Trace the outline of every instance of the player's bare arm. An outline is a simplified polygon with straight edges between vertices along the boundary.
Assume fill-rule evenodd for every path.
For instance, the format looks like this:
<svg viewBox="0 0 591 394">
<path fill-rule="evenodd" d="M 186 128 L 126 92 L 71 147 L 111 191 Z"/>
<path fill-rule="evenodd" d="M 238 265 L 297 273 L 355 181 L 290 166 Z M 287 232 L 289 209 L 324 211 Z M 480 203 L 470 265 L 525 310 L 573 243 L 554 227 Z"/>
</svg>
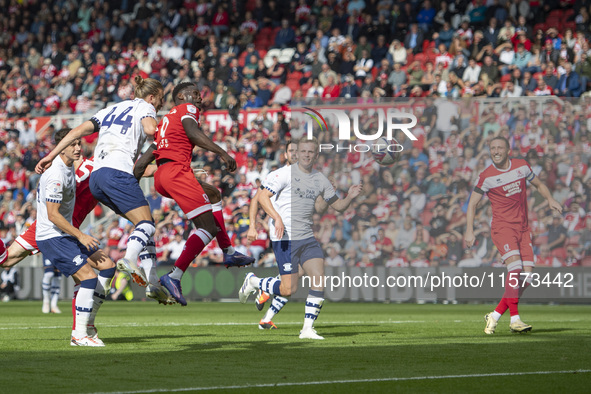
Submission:
<svg viewBox="0 0 591 394">
<path fill-rule="evenodd" d="M 482 200 L 483 194 L 475 190 L 472 193 L 470 197 L 467 209 L 467 220 L 466 231 L 464 235 L 464 240 L 468 248 L 471 248 L 474 244 L 475 239 L 474 228 L 474 221 L 476 210 L 477 205 Z"/>
<path fill-rule="evenodd" d="M 562 213 L 562 206 L 552 197 L 551 193 L 546 185 L 541 182 L 538 177 L 534 177 L 530 183 L 537 188 L 541 195 L 545 198 L 547 202 L 549 207 L 559 213 Z"/>
<path fill-rule="evenodd" d="M 275 209 L 272 204 L 270 199 L 273 194 L 270 190 L 265 189 L 261 189 L 258 194 L 259 196 L 258 200 L 260 204 L 263 209 L 275 222 L 275 227 L 276 235 L 278 239 L 282 239 L 284 231 L 284 225 L 281 217 Z"/>
<path fill-rule="evenodd" d="M 237 167 L 236 162 L 229 154 L 216 144 L 202 131 L 194 120 L 190 119 L 183 119 L 182 123 L 186 133 L 191 142 L 195 145 L 219 155 L 224 162 L 226 163 L 228 171 L 233 172 L 235 171 Z"/>
<path fill-rule="evenodd" d="M 150 137 L 154 136 L 157 128 L 157 124 L 158 124 L 156 119 L 151 117 L 146 117 L 141 120 L 142 127 L 145 134 Z"/>
<path fill-rule="evenodd" d="M 354 185 L 349 188 L 347 197 L 343 199 L 339 199 L 332 203 L 331 207 L 340 212 L 342 212 L 346 210 L 354 199 L 361 194 L 362 190 L 362 185 Z"/>
<path fill-rule="evenodd" d="M 150 164 L 155 158 L 154 153 L 153 153 L 156 149 L 156 144 L 152 143 L 149 147 L 141 156 L 136 162 L 134 166 L 133 173 L 134 171 L 134 176 L 138 181 L 144 176 L 149 177 L 147 176 L 152 176 L 155 171 L 154 168 L 151 174 L 145 174 L 146 170 Z"/>
<path fill-rule="evenodd" d="M 59 211 L 61 203 L 50 202 L 48 200 L 46 203 L 47 209 L 48 219 L 61 230 L 66 233 L 73 236 L 79 240 L 84 246 L 90 250 L 98 249 L 100 242 L 92 236 L 85 234 L 68 222 L 68 221 Z"/>
<path fill-rule="evenodd" d="M 64 149 L 72 144 L 76 140 L 86 136 L 90 135 L 99 130 L 98 126 L 99 125 L 92 121 L 86 121 L 70 131 L 50 153 L 38 162 L 35 168 L 36 173 L 41 174 L 48 168 L 50 167 L 52 162 Z"/>
<path fill-rule="evenodd" d="M 250 221 L 249 228 L 247 232 L 247 239 L 251 242 L 258 238 L 258 234 L 256 230 L 257 215 L 259 203 L 258 198 L 259 194 L 261 193 L 263 189 L 259 189 L 255 195 L 252 199 L 249 208 L 249 215 Z"/>
</svg>

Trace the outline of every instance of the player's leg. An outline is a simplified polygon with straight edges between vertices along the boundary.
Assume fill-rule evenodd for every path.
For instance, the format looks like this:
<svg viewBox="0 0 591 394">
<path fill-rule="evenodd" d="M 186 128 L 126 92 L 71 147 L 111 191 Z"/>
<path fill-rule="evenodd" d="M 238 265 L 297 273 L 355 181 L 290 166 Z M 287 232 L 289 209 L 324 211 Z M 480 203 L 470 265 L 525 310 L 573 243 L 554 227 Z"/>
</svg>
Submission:
<svg viewBox="0 0 591 394">
<path fill-rule="evenodd" d="M 182 293 L 181 284 L 181 278 L 192 261 L 201 253 L 207 244 L 216 236 L 218 229 L 207 194 L 203 190 L 201 186 L 194 176 L 191 170 L 182 165 L 172 162 L 160 166 L 154 176 L 156 190 L 162 195 L 174 199 L 185 214 L 194 224 L 196 232 L 187 239 L 183 250 L 171 272 L 162 276 L 159 281 L 169 292 L 173 298 L 183 306 L 187 304 Z"/>
<path fill-rule="evenodd" d="M 292 254 L 291 241 L 286 240 L 280 241 L 272 241 L 272 247 L 275 254 L 280 275 L 280 277 L 272 277 L 260 278 L 251 272 L 248 273 L 239 292 L 239 298 L 241 303 L 246 303 L 248 297 L 259 289 L 269 294 L 284 297 L 288 297 L 297 290 L 297 265 L 292 262 Z"/>
<path fill-rule="evenodd" d="M 49 259 L 43 259 L 43 270 L 44 270 L 42 278 L 42 313 L 47 314 L 51 312 L 51 288 L 52 280 L 55 274 L 54 271 L 54 267 Z"/>
<path fill-rule="evenodd" d="M 98 277 L 89 264 L 85 264 L 72 276 L 81 283 L 77 294 L 75 304 L 76 311 L 75 326 L 72 333 L 71 346 L 105 346 L 102 342 L 96 341 L 88 337 L 88 324 L 93 307 L 94 301 L 94 296 L 98 282 Z"/>
<path fill-rule="evenodd" d="M 181 254 L 175 263 L 172 271 L 168 274 L 163 275 L 160 279 L 161 283 L 170 293 L 173 298 L 182 305 L 186 307 L 187 303 L 183 296 L 180 282 L 184 273 L 192 262 L 203 250 L 207 244 L 209 244 L 217 232 L 217 227 L 211 209 L 210 209 L 191 219 L 197 230 L 187 240 Z"/>
<path fill-rule="evenodd" d="M 102 344 L 102 342 L 98 337 L 97 331 L 95 325 L 95 319 L 98 312 L 110 291 L 111 283 L 116 271 L 115 263 L 111 260 L 103 250 L 98 250 L 91 255 L 87 260 L 89 265 L 94 269 L 99 271 L 97 278 L 97 282 L 93 296 L 93 303 L 92 310 L 89 316 L 87 326 L 87 333 L 88 337 Z"/>
<path fill-rule="evenodd" d="M 324 271 L 324 259 L 316 257 L 308 260 L 303 265 L 305 274 L 311 278 L 311 287 L 309 291 L 305 306 L 305 315 L 304 324 L 300 334 L 300 339 L 325 339 L 316 333 L 313 326 L 318 317 L 324 302 L 324 289 L 323 285 Z"/>
<path fill-rule="evenodd" d="M 523 293 L 531 284 L 533 279 L 532 275 L 535 265 L 535 260 L 533 250 L 531 231 L 528 230 L 522 234 L 520 245 L 520 253 L 522 258 L 524 275 L 520 283 L 520 287 L 519 298 L 521 299 Z"/>
<path fill-rule="evenodd" d="M 144 272 L 137 267 L 137 262 L 139 254 L 153 237 L 155 230 L 148 203 L 136 179 L 130 174 L 109 168 L 102 168 L 91 173 L 89 184 L 91 192 L 96 199 L 106 205 L 117 213 L 131 221 L 135 227 L 128 240 L 125 256 L 116 262 L 118 269 L 128 273 L 139 286 L 147 286 L 147 279 Z"/>
<path fill-rule="evenodd" d="M 58 303 L 59 297 L 61 290 L 61 285 L 62 277 L 61 273 L 57 268 L 53 268 L 54 274 L 51 280 L 51 313 L 61 314 L 61 311 L 57 305 Z"/>
<path fill-rule="evenodd" d="M 31 255 L 32 251 L 27 249 L 17 242 L 19 238 L 18 238 L 7 248 L 7 256 L 6 260 L 2 266 L 3 267 L 11 267 L 17 264 L 25 258 Z M 36 247 L 33 249 L 36 251 Z"/>
<path fill-rule="evenodd" d="M 199 182 L 207 196 L 212 206 L 212 211 L 218 230 L 216 237 L 218 243 L 224 254 L 224 263 L 226 267 L 235 266 L 245 266 L 253 263 L 255 259 L 235 251 L 235 250 L 227 233 L 222 211 L 222 196 L 218 189 L 207 183 L 203 182 Z"/>
</svg>

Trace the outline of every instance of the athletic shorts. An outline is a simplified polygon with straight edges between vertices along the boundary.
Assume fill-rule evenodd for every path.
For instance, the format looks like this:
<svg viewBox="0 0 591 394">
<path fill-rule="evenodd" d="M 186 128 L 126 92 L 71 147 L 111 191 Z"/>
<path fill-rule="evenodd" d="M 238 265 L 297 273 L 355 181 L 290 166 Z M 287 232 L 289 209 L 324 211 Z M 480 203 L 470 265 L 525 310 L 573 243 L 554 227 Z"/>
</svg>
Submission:
<svg viewBox="0 0 591 394">
<path fill-rule="evenodd" d="M 48 260 L 62 273 L 66 276 L 71 276 L 76 273 L 79 269 L 87 263 L 87 259 L 95 252 L 89 250 L 75 238 L 69 235 L 67 236 L 60 236 L 44 240 L 37 240 L 37 245 L 44 256 L 44 260 Z"/>
<path fill-rule="evenodd" d="M 181 163 L 171 161 L 160 165 L 154 175 L 155 189 L 162 195 L 166 197 L 171 198 L 176 202 L 185 214 L 188 219 L 192 219 L 204 213 L 213 210 L 209 198 L 195 177 L 191 168 Z"/>
<path fill-rule="evenodd" d="M 134 209 L 149 205 L 136 178 L 132 175 L 125 172 L 106 167 L 91 172 L 89 183 L 90 191 L 95 198 L 118 214 L 124 214 Z"/>
<path fill-rule="evenodd" d="M 324 259 L 324 254 L 317 240 L 313 237 L 302 240 L 297 240 L 293 241 L 289 240 L 272 241 L 272 247 L 275 254 L 280 275 L 297 274 L 299 269 L 299 266 L 304 264 L 307 261 L 316 258 Z"/>
<path fill-rule="evenodd" d="M 19 244 L 22 248 L 34 254 L 38 253 L 39 251 L 35 238 L 36 234 L 36 221 L 34 221 L 29 228 L 15 239 L 15 242 Z"/>
<path fill-rule="evenodd" d="M 520 256 L 524 266 L 534 266 L 534 258 L 531 233 L 530 228 L 525 231 L 521 231 L 508 227 L 501 227 L 503 228 L 493 229 L 491 232 L 492 241 L 501 254 L 503 262 L 510 257 L 516 255 Z"/>
</svg>

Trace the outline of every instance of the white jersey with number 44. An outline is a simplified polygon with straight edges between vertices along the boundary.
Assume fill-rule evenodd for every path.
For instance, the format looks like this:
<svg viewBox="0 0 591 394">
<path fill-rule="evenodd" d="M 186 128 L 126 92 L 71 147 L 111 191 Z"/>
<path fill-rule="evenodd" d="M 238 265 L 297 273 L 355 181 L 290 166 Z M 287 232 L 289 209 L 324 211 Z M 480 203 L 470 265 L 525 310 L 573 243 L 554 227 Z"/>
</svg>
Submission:
<svg viewBox="0 0 591 394">
<path fill-rule="evenodd" d="M 97 144 L 94 153 L 94 171 L 103 167 L 107 167 L 133 174 L 133 166 L 147 137 L 143 131 L 142 120 L 147 117 L 156 118 L 156 111 L 153 105 L 148 103 L 142 99 L 137 98 L 133 100 L 127 100 L 99 111 L 93 118 L 99 125 L 100 129 Z"/>
</svg>

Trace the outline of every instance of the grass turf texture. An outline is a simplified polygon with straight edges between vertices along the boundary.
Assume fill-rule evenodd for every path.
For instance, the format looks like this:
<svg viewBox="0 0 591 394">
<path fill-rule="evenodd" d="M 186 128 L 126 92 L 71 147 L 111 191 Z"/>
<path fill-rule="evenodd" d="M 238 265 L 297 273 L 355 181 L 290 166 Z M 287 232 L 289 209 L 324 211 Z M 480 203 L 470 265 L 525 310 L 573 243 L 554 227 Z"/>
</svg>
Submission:
<svg viewBox="0 0 591 394">
<path fill-rule="evenodd" d="M 279 330 L 260 331 L 256 324 L 262 315 L 253 305 L 191 302 L 188 307 L 158 305 L 153 302 L 107 302 L 102 308 L 97 321 L 100 336 L 106 344 L 106 348 L 83 348 L 69 346 L 71 319 L 67 303 L 60 304 L 63 315 L 42 315 L 40 302 L 18 301 L 0 305 L 0 391 L 10 393 L 163 392 L 182 389 L 186 392 L 216 386 L 216 391 L 271 392 L 439 392 L 443 393 L 484 392 L 510 387 L 521 393 L 560 392 L 588 392 L 591 379 L 591 306 L 566 306 L 522 305 L 521 310 L 523 321 L 533 325 L 533 332 L 526 334 L 510 333 L 508 315 L 502 318 L 494 335 L 484 335 L 483 315 L 494 308 L 490 305 L 439 305 L 336 303 L 326 302 L 316 326 L 324 341 L 299 340 L 298 334 L 302 324 L 304 305 L 300 303 L 289 304 L 275 320 Z M 301 382 L 328 382 L 314 385 L 289 385 Z M 576 371 L 585 372 L 540 374 L 547 371 Z M 479 374 L 502 374 L 502 376 L 474 376 Z M 530 372 L 536 374 L 504 375 Z"/>
</svg>

